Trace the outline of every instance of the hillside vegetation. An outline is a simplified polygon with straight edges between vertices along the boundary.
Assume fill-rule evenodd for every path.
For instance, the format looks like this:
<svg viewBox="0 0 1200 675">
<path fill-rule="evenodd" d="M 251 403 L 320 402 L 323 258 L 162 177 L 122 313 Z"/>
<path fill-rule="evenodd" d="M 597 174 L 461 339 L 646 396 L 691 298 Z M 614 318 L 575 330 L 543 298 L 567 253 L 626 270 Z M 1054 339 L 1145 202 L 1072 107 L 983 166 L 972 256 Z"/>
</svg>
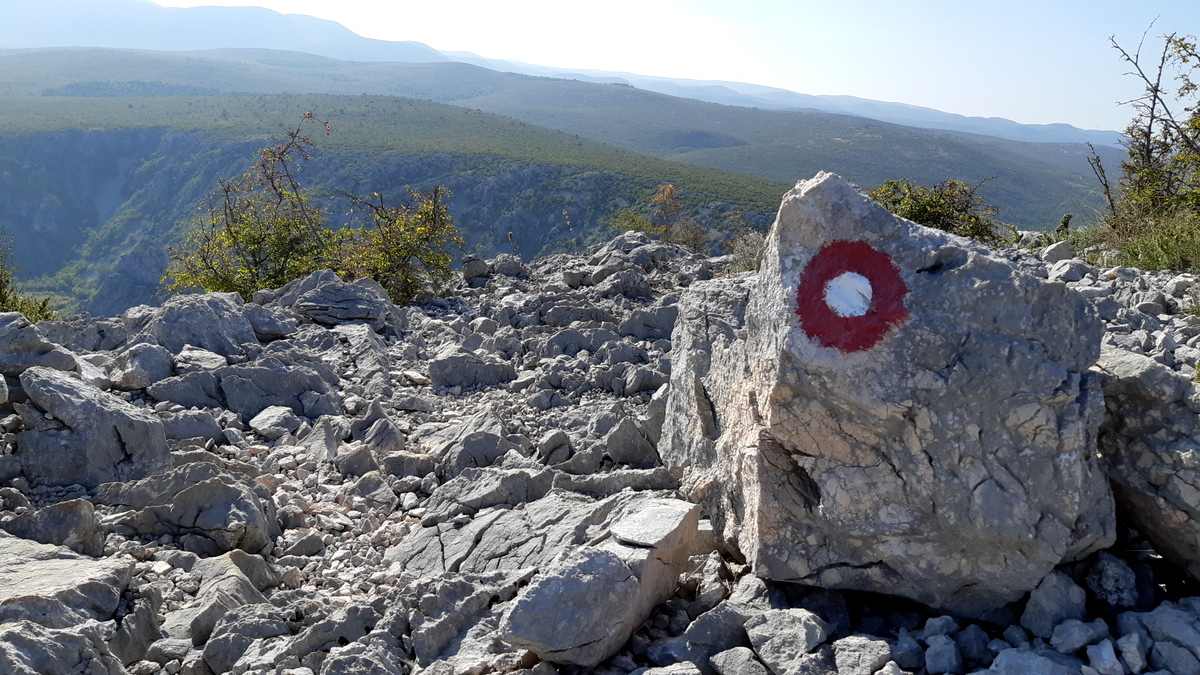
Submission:
<svg viewBox="0 0 1200 675">
<path fill-rule="evenodd" d="M 0 96 L 28 96 L 67 91 L 118 92 L 158 84 L 165 96 L 180 86 L 228 92 L 378 94 L 425 99 L 505 115 L 524 122 L 699 166 L 758 176 L 785 184 L 823 169 L 836 171 L 869 188 L 897 177 L 931 185 L 952 178 L 985 184 L 980 192 L 998 207 L 998 218 L 1025 227 L 1049 229 L 1067 211 L 1084 221 L 1091 220 L 1104 204 L 1088 167 L 1086 145 L 1026 143 L 961 133 L 912 128 L 856 117 L 811 111 L 775 111 L 723 105 L 659 94 L 621 85 L 503 73 L 460 63 L 352 63 L 299 53 L 247 50 L 172 53 L 107 50 L 37 50 L 0 53 Z M 1109 162 L 1119 161 L 1119 149 L 1099 148 Z"/>
<path fill-rule="evenodd" d="M 66 305 L 108 314 L 160 296 L 159 278 L 166 264 L 166 248 L 175 242 L 222 178 L 240 175 L 265 140 L 273 139 L 307 109 L 332 120 L 332 134 L 315 138 L 318 161 L 304 168 L 306 183 L 334 222 L 348 218 L 350 206 L 342 193 L 404 195 L 407 189 L 429 190 L 440 184 L 451 190 L 450 209 L 471 253 L 514 251 L 526 257 L 586 245 L 606 235 L 603 225 L 617 210 L 646 200 L 660 182 L 681 184 L 686 207 L 703 222 L 720 223 L 720 213 L 737 210 L 761 226 L 768 222 L 786 185 L 664 161 L 475 111 L 425 102 L 382 97 L 288 96 L 239 96 L 213 97 L 72 98 L 50 97 L 11 98 L 0 121 L 0 194 L 12 196 L 0 202 L 0 227 L 13 235 L 15 271 L 29 291 L 56 295 Z"/>
</svg>

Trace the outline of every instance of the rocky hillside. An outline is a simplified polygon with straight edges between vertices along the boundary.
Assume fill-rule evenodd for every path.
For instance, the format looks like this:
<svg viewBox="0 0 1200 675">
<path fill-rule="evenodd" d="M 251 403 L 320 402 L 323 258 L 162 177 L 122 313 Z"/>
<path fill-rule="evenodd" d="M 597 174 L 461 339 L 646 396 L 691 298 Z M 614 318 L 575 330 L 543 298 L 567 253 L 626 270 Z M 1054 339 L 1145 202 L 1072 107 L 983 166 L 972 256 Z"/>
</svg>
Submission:
<svg viewBox="0 0 1200 675">
<path fill-rule="evenodd" d="M 579 256 L 467 258 L 456 293 L 431 305 L 397 308 L 369 282 L 347 283 L 323 272 L 243 301 L 221 294 L 182 296 L 103 320 L 27 323 L 17 314 L 0 315 L 0 672 L 22 675 L 537 673 L 1058 674 L 1200 673 L 1200 604 L 1190 595 L 1200 568 L 1200 516 L 1193 451 L 1198 441 L 1200 334 L 1192 278 L 1090 267 L 1061 244 L 1041 252 L 995 251 L 892 217 L 832 174 L 821 174 L 786 195 L 757 273 L 728 275 L 725 263 L 629 233 Z"/>
</svg>

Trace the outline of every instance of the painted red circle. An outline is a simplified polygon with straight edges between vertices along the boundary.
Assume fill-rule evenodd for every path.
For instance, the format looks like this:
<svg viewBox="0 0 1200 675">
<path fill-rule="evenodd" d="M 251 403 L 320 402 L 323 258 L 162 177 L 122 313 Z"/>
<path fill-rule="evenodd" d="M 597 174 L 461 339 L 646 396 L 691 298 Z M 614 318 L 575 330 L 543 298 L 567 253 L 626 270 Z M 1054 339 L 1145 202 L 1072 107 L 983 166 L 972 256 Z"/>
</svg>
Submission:
<svg viewBox="0 0 1200 675">
<path fill-rule="evenodd" d="M 908 289 L 891 257 L 863 241 L 836 240 L 823 246 L 803 271 L 797 293 L 797 313 L 801 327 L 809 337 L 824 346 L 835 348 L 845 353 L 867 350 L 875 346 L 890 330 L 909 318 L 904 302 Z M 858 273 L 871 283 L 871 303 L 864 315 L 850 317 L 839 316 L 826 302 L 825 287 L 831 280 L 846 272 Z"/>
</svg>

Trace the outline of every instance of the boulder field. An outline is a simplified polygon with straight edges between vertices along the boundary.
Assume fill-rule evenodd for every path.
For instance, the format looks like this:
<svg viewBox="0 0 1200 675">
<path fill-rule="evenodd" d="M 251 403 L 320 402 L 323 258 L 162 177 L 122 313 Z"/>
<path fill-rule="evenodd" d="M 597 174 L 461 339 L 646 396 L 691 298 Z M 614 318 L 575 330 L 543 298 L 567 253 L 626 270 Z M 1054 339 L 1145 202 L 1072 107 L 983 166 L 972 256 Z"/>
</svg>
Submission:
<svg viewBox="0 0 1200 675">
<path fill-rule="evenodd" d="M 731 272 L 732 262 L 627 232 L 585 254 L 464 260 L 462 276 L 445 297 L 409 307 L 395 307 L 376 284 L 321 272 L 245 301 L 229 294 L 183 295 L 113 317 L 29 323 L 17 314 L 0 314 L 0 673 L 7 675 L 370 675 L 523 673 L 859 675 L 1200 673 L 1200 491 L 1199 286 L 1195 277 L 1091 266 L 1066 245 L 995 250 L 893 217 L 836 175 L 820 174 L 785 194 L 756 272 Z"/>
</svg>

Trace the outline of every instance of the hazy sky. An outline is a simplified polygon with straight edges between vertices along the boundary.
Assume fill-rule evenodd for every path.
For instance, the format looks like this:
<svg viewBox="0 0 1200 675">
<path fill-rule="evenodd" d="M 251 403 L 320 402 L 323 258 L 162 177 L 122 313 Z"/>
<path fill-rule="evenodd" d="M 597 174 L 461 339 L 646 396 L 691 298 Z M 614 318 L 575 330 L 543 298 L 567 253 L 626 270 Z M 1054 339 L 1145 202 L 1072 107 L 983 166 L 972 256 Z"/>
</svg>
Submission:
<svg viewBox="0 0 1200 675">
<path fill-rule="evenodd" d="M 843 94 L 922 105 L 962 114 L 1005 117 L 1023 122 L 1066 122 L 1088 128 L 1121 129 L 1130 113 L 1114 103 L 1138 90 L 1107 43 L 1110 33 L 1133 45 L 1151 20 L 1158 18 L 1153 34 L 1169 31 L 1200 33 L 1200 0 L 724 0 L 606 0 L 599 2 L 565 0 L 155 0 L 166 6 L 253 5 L 336 20 L 358 33 L 380 39 L 421 41 L 441 50 L 471 51 L 484 56 L 562 67 L 628 71 L 649 75 L 756 82 L 813 94 Z"/>
</svg>

